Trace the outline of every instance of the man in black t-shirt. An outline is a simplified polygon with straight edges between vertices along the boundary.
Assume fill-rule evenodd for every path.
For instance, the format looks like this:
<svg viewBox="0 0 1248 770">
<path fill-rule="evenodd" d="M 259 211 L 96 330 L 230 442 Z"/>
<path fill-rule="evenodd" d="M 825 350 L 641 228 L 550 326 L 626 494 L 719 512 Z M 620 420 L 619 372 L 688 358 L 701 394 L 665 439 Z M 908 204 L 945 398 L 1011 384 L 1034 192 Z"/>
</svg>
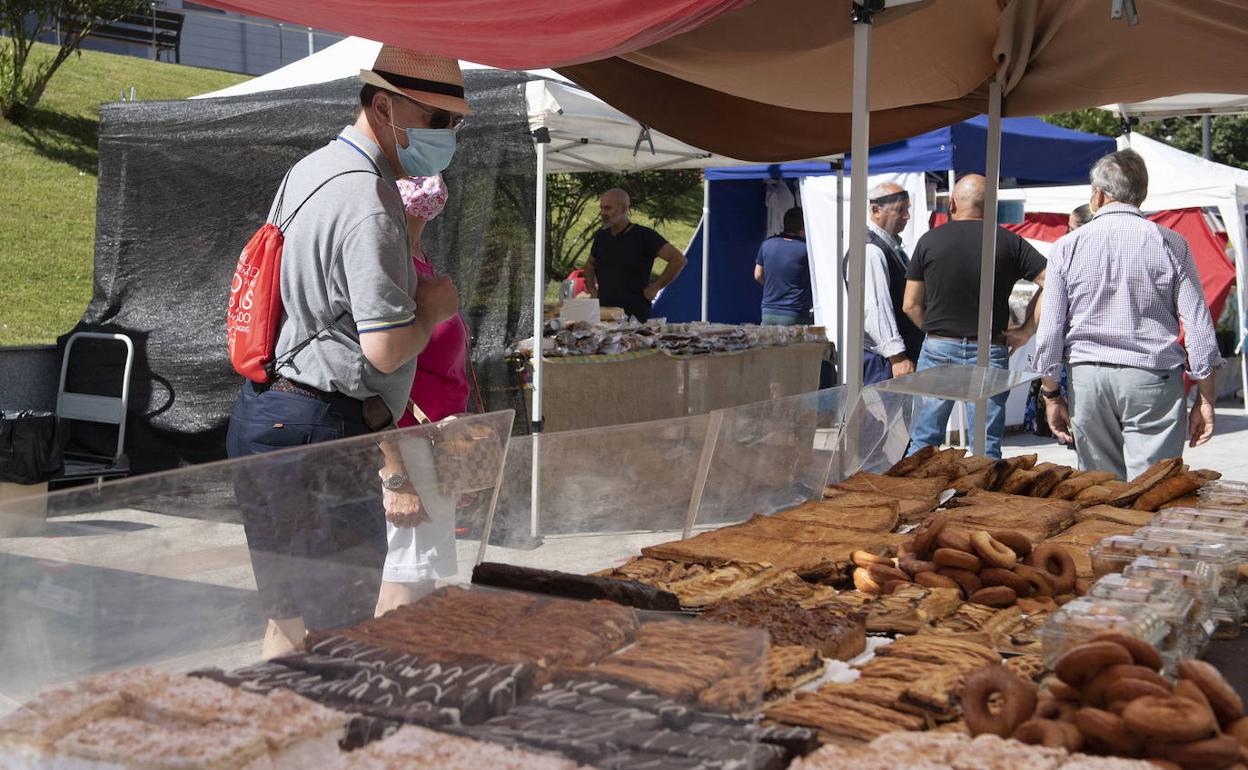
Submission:
<svg viewBox="0 0 1248 770">
<path fill-rule="evenodd" d="M 921 236 L 908 268 L 903 310 L 927 334 L 917 365 L 918 371 L 944 364 L 976 364 L 985 178 L 973 173 L 958 181 L 953 191 L 950 222 Z M 1035 332 L 1037 303 L 1034 298 L 1028 309 L 1028 318 L 1021 326 L 1007 329 L 1009 314 L 1008 299 L 1017 280 L 1030 280 L 1043 287 L 1046 260 L 1034 248 L 1018 235 L 998 226 L 991 329 L 990 366 L 1007 369 L 1009 354 L 1027 341 Z M 923 399 L 916 413 L 911 439 L 910 454 L 926 446 L 941 446 L 954 402 L 937 399 Z M 975 452 L 998 458 L 1005 425 L 1006 392 L 989 400 L 986 448 L 972 447 Z M 973 406 L 967 422 L 974 425 Z"/>
<path fill-rule="evenodd" d="M 629 196 L 624 190 L 616 188 L 604 192 L 600 202 L 600 217 L 604 227 L 595 234 L 589 258 L 584 266 L 586 285 L 590 295 L 599 298 L 601 307 L 622 307 L 627 314 L 645 322 L 650 317 L 651 303 L 660 290 L 674 281 L 687 263 L 685 256 L 654 230 L 629 221 Z M 666 267 L 657 280 L 651 282 L 650 278 L 655 258 L 666 261 Z"/>
</svg>

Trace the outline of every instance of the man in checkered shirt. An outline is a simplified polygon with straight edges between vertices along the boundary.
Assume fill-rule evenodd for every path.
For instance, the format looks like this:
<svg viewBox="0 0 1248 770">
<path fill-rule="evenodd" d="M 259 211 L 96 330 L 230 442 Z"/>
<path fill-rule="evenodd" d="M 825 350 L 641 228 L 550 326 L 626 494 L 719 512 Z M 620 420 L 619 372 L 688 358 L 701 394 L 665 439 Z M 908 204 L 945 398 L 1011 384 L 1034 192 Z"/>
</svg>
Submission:
<svg viewBox="0 0 1248 770">
<path fill-rule="evenodd" d="M 1058 439 L 1069 443 L 1073 433 L 1080 469 L 1110 471 L 1125 479 L 1136 476 L 1157 460 L 1182 455 L 1185 430 L 1193 448 L 1208 441 L 1214 430 L 1215 370 L 1224 363 L 1216 344 L 1213 324 L 1188 244 L 1182 236 L 1143 217 L 1139 208 L 1147 194 L 1148 175 L 1142 157 L 1128 148 L 1102 157 L 1091 171 L 1093 221 L 1057 241 L 1051 250 L 1033 367 L 1043 375 L 1042 386 L 1050 428 Z M 1197 385 L 1197 397 L 1185 427 L 1183 374 L 1185 367 Z M 1064 357 L 1070 363 L 1073 409 L 1068 407 L 1057 386 Z M 1180 322 L 1186 334 L 1186 352 L 1179 342 Z"/>
</svg>

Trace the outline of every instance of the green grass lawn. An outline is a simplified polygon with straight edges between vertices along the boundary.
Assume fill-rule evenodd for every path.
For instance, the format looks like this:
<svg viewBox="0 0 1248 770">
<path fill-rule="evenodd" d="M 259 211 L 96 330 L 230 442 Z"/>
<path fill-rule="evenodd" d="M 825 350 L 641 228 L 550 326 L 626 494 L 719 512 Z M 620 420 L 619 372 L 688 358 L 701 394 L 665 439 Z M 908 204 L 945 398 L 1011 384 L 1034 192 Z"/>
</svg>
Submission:
<svg viewBox="0 0 1248 770">
<path fill-rule="evenodd" d="M 139 100 L 180 99 L 240 82 L 249 76 L 95 52 L 71 57 L 55 75 L 30 121 L 20 127 L 0 118 L 0 166 L 5 176 L 0 188 L 0 345 L 47 343 L 69 330 L 80 318 L 91 295 L 94 244 L 99 104 L 117 100 L 120 93 L 134 85 Z M 53 46 L 37 45 L 34 55 L 51 56 Z"/>
</svg>

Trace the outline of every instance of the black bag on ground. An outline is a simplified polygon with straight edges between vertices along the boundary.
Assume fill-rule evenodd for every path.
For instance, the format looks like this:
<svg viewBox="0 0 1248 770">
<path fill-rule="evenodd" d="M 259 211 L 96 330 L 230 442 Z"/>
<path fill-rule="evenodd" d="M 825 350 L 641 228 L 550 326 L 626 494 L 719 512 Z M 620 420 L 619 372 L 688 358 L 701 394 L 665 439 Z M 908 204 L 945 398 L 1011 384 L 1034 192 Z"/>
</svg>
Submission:
<svg viewBox="0 0 1248 770">
<path fill-rule="evenodd" d="M 21 411 L 0 411 L 0 481 L 27 484 L 33 484 L 48 480 L 63 469 L 63 448 L 58 437 L 56 414 L 49 412 L 25 410 Z"/>
</svg>

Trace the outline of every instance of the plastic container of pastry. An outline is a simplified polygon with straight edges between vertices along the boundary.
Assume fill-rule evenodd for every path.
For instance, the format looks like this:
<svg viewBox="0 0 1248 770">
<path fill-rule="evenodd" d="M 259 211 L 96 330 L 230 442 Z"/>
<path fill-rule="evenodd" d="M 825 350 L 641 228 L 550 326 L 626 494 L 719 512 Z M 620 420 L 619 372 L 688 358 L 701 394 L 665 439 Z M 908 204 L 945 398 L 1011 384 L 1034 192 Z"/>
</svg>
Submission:
<svg viewBox="0 0 1248 770">
<path fill-rule="evenodd" d="M 1187 627 L 1188 644 L 1192 657 L 1204 650 L 1216 626 L 1212 613 L 1218 601 L 1218 594 L 1221 583 L 1221 576 L 1212 564 L 1192 559 L 1142 556 L 1136 559 L 1124 569 L 1123 575 L 1129 578 L 1137 577 L 1163 579 L 1176 583 L 1192 597 L 1195 622 Z"/>
<path fill-rule="evenodd" d="M 1051 669 L 1055 661 L 1068 649 L 1088 639 L 1097 633 L 1110 630 L 1128 633 L 1160 649 L 1170 630 L 1168 625 L 1153 608 L 1144 603 L 1085 597 L 1069 602 L 1053 613 L 1041 628 L 1038 635 L 1041 642 L 1046 666 Z"/>
<path fill-rule="evenodd" d="M 1221 479 L 1208 482 L 1201 486 L 1197 493 L 1201 500 L 1200 504 L 1202 508 L 1206 506 L 1215 507 L 1225 505 L 1237 509 L 1248 508 L 1248 482 Z"/>
<path fill-rule="evenodd" d="M 1192 626 L 1200 626 L 1202 621 L 1208 619 L 1206 609 L 1204 619 L 1197 615 L 1197 600 L 1177 580 L 1161 577 L 1131 577 L 1115 573 L 1103 576 L 1091 588 L 1088 593 L 1089 598 L 1144 604 L 1155 610 L 1168 627 L 1167 634 L 1158 647 L 1171 670 L 1181 657 L 1192 654 L 1193 640 L 1187 630 Z"/>
<path fill-rule="evenodd" d="M 1248 563 L 1248 536 L 1219 530 L 1185 528 L 1181 524 L 1178 528 L 1151 525 L 1137 530 L 1136 535 L 1156 541 L 1199 544 L 1225 544 L 1232 552 L 1233 564 L 1229 572 L 1223 574 L 1222 596 L 1233 595 L 1242 607 L 1248 608 L 1248 582 L 1241 577 L 1242 567 Z"/>
<path fill-rule="evenodd" d="M 1148 525 L 1169 528 L 1185 528 L 1224 531 L 1231 533 L 1248 534 L 1248 511 L 1237 511 L 1218 509 L 1173 508 L 1161 511 Z"/>
<path fill-rule="evenodd" d="M 1225 591 L 1234 586 L 1237 560 L 1230 546 L 1220 543 L 1213 543 L 1178 532 L 1158 537 L 1142 536 L 1138 534 L 1126 535 L 1115 535 L 1104 538 L 1089 550 L 1094 575 L 1098 578 L 1106 574 L 1121 572 L 1137 557 L 1144 556 L 1194 559 L 1211 564 L 1221 578 L 1219 590 Z"/>
</svg>

